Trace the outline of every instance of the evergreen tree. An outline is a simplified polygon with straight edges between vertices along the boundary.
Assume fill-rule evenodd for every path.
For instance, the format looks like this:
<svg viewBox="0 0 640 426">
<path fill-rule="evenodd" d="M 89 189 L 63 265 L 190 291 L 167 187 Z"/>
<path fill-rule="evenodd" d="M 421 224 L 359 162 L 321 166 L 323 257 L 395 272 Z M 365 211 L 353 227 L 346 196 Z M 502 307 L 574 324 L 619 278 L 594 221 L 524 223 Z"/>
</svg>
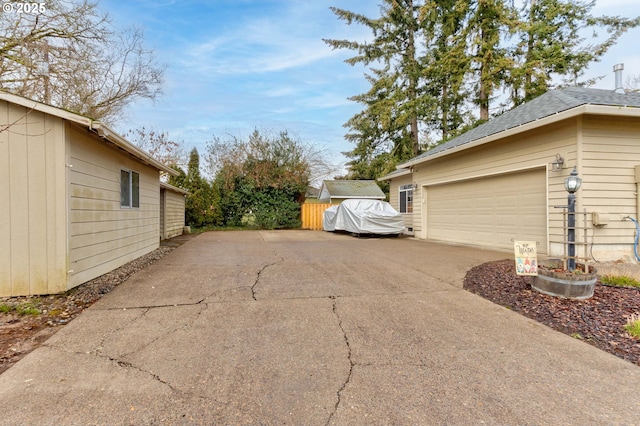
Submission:
<svg viewBox="0 0 640 426">
<path fill-rule="evenodd" d="M 371 18 L 338 8 L 331 8 L 338 18 L 348 24 L 357 23 L 369 28 L 373 35 L 372 41 L 323 40 L 335 49 L 349 49 L 357 54 L 346 61 L 350 65 L 360 64 L 370 68 L 364 76 L 370 84 L 368 92 L 348 98 L 362 105 L 362 111 L 352 116 L 345 125 L 349 130 L 345 138 L 355 144 L 354 150 L 344 153 L 349 157 L 350 177 L 374 178 L 389 172 L 398 164 L 418 154 L 420 150 L 418 130 L 427 132 L 427 141 L 437 132 L 440 140 L 435 145 L 489 119 L 491 102 L 500 90 L 509 90 L 512 98 L 502 107 L 509 108 L 539 96 L 550 88 L 553 80 L 562 79 L 562 84 L 588 85 L 594 81 L 579 81 L 588 66 L 601 58 L 625 31 L 640 24 L 640 18 L 596 17 L 589 15 L 595 1 L 584 3 L 574 0 L 530 0 L 518 9 L 513 2 L 499 0 L 382 0 L 379 18 Z M 595 43 L 586 43 L 583 35 L 593 30 Z M 601 41 L 595 32 L 600 28 L 609 34 Z M 472 114 L 468 108 L 472 103 L 479 107 L 478 115 Z"/>
<path fill-rule="evenodd" d="M 345 61 L 351 65 L 361 64 L 370 67 L 370 71 L 366 76 L 372 87 L 365 93 L 349 98 L 363 105 L 363 111 L 353 117 L 344 125 L 351 130 L 345 137 L 356 144 L 356 149 L 344 154 L 351 158 L 348 165 L 351 171 L 348 178 L 375 178 L 391 170 L 396 162 L 406 160 L 420 153 L 419 134 L 420 119 L 425 95 L 422 81 L 422 67 L 419 61 L 418 42 L 423 38 L 419 18 L 420 6 L 413 0 L 384 0 L 380 8 L 381 14 L 380 19 L 372 19 L 343 9 L 331 8 L 338 18 L 350 24 L 356 22 L 369 28 L 375 36 L 371 42 L 360 43 L 352 41 L 325 39 L 326 43 L 336 49 L 350 49 L 358 54 Z"/>
<path fill-rule="evenodd" d="M 474 93 L 472 100 L 479 108 L 479 115 L 480 123 L 489 119 L 490 101 L 495 92 L 501 85 L 512 66 L 511 59 L 508 54 L 508 50 L 504 45 L 504 41 L 516 22 L 515 10 L 507 5 L 503 0 L 469 0 L 469 16 L 465 31 L 469 41 L 471 52 L 471 71 L 473 78 Z"/>
<path fill-rule="evenodd" d="M 213 186 L 205 179 L 201 176 L 200 169 L 200 158 L 197 149 L 193 148 L 190 154 L 187 173 L 182 172 L 179 176 L 173 178 L 170 182 L 175 182 L 176 184 L 189 192 L 186 198 L 185 207 L 185 220 L 186 224 L 196 227 L 200 227 L 210 225 L 220 225 L 222 220 L 222 213 L 220 209 L 220 199 L 219 195 Z"/>
<path fill-rule="evenodd" d="M 426 108 L 423 112 L 428 128 L 439 133 L 443 141 L 455 135 L 465 122 L 469 121 L 469 114 L 465 105 L 469 96 L 468 92 L 465 86 L 465 78 L 469 71 L 471 59 L 468 53 L 465 31 L 466 19 L 468 12 L 468 0 L 434 0 L 425 2 L 420 11 L 424 29 L 425 45 L 429 47 L 425 52 L 421 62 L 423 75 L 426 86 L 426 91 L 431 98 L 429 102 L 422 102 Z"/>
<path fill-rule="evenodd" d="M 592 83 L 594 81 L 580 82 L 579 79 L 590 64 L 599 60 L 624 32 L 640 24 L 640 18 L 603 17 L 594 17 L 589 13 L 596 3 L 592 1 L 585 3 L 569 0 L 531 0 L 522 8 L 517 31 L 517 44 L 513 50 L 514 65 L 506 81 L 511 93 L 511 100 L 515 106 L 530 100 L 546 92 L 550 88 L 553 77 L 563 77 L 563 84 L 571 85 Z M 593 37 L 592 41 L 596 41 L 599 28 L 605 30 L 608 36 L 597 44 L 585 43 L 585 35 L 591 33 Z"/>
</svg>

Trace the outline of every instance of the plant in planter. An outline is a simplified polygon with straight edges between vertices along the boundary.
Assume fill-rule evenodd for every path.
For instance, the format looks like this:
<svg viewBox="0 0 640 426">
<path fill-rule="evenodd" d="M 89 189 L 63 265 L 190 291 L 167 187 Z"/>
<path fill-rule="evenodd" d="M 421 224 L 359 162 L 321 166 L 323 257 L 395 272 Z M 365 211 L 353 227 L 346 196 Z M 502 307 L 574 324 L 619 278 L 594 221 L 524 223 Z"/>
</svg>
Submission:
<svg viewBox="0 0 640 426">
<path fill-rule="evenodd" d="M 564 182 L 565 189 L 568 193 L 567 202 L 567 256 L 567 270 L 558 262 L 551 262 L 546 265 L 539 265 L 538 274 L 532 281 L 532 288 L 542 293 L 558 297 L 581 300 L 592 297 L 597 279 L 596 268 L 576 264 L 575 249 L 575 215 L 576 197 L 575 192 L 581 187 L 582 179 L 578 176 L 576 165 Z"/>
<path fill-rule="evenodd" d="M 544 294 L 559 297 L 582 300 L 592 297 L 597 279 L 597 271 L 593 266 L 587 268 L 584 264 L 578 264 L 573 271 L 568 270 L 563 268 L 561 262 L 550 262 L 546 264 L 540 264 L 538 268 L 538 275 L 534 277 L 533 281 L 531 285 L 533 289 Z"/>
</svg>

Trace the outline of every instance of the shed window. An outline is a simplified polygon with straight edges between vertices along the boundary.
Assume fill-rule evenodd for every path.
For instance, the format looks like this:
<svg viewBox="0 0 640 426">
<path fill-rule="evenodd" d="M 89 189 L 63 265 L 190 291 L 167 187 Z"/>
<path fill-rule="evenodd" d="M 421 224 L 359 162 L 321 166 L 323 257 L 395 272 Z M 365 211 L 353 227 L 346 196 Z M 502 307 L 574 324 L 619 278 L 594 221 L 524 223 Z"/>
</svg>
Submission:
<svg viewBox="0 0 640 426">
<path fill-rule="evenodd" d="M 413 185 L 409 184 L 410 185 L 402 185 L 399 190 L 399 203 L 400 213 L 413 213 Z"/>
<path fill-rule="evenodd" d="M 140 195 L 139 186 L 139 173 L 129 170 L 121 169 L 121 207 L 139 208 L 139 193 Z"/>
</svg>

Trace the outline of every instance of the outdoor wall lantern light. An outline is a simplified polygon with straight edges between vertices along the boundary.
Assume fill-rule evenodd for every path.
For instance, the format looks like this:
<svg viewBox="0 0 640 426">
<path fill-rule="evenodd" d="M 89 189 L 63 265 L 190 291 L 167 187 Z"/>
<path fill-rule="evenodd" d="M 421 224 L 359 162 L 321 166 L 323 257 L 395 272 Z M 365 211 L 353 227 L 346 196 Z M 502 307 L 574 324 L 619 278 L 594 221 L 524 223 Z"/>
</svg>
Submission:
<svg viewBox="0 0 640 426">
<path fill-rule="evenodd" d="M 560 154 L 556 154 L 555 160 L 551 163 L 552 167 L 552 171 L 558 171 L 562 170 L 564 163 L 564 159 Z"/>
<path fill-rule="evenodd" d="M 578 175 L 576 167 L 574 167 L 569 177 L 565 178 L 564 182 L 564 186 L 567 192 L 571 194 L 575 193 L 581 186 L 582 180 Z"/>
<path fill-rule="evenodd" d="M 570 175 L 564 180 L 564 186 L 568 194 L 568 215 L 567 219 L 568 239 L 568 267 L 569 271 L 575 270 L 576 263 L 575 254 L 575 192 L 581 187 L 582 179 L 578 175 L 575 165 Z"/>
</svg>

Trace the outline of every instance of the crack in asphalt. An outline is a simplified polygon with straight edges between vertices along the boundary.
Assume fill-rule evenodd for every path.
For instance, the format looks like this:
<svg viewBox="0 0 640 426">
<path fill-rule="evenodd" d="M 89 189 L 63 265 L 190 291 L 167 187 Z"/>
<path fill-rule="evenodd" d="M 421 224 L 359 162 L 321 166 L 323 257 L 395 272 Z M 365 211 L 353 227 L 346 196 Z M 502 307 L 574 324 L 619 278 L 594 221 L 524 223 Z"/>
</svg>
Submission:
<svg viewBox="0 0 640 426">
<path fill-rule="evenodd" d="M 346 379 L 337 392 L 337 401 L 325 425 L 329 425 L 336 414 L 339 407 L 342 401 L 342 394 L 346 387 L 350 382 L 355 364 L 352 359 L 352 351 L 350 343 L 346 332 L 343 325 L 342 320 L 340 316 L 337 311 L 337 305 L 336 301 L 337 299 L 334 295 L 329 297 L 332 301 L 332 310 L 338 321 L 338 324 L 342 332 L 344 341 L 348 351 L 347 357 L 349 362 L 349 370 Z"/>
<path fill-rule="evenodd" d="M 110 331 L 107 333 L 105 333 L 100 341 L 99 346 L 90 352 L 98 354 L 98 356 L 104 347 L 106 342 L 110 337 L 123 330 L 129 327 L 133 324 L 146 316 L 150 309 L 151 308 L 142 308 L 143 312 L 138 316 L 131 321 Z"/>
<path fill-rule="evenodd" d="M 83 356 L 92 356 L 113 362 L 122 368 L 134 369 L 149 376 L 160 383 L 168 387 L 172 391 L 182 395 L 183 392 L 176 388 L 170 383 L 163 380 L 156 374 L 145 370 L 131 363 L 124 361 L 105 355 L 103 355 L 94 351 L 88 352 L 73 351 L 67 350 L 63 347 L 52 345 L 45 345 L 42 346 L 61 353 L 72 354 Z"/>
<path fill-rule="evenodd" d="M 280 259 L 274 262 L 264 265 L 257 274 L 256 279 L 254 283 L 251 287 L 252 297 L 254 301 L 258 300 L 256 296 L 256 286 L 258 285 L 260 278 L 261 275 L 267 268 L 283 262 L 285 261 L 285 259 L 281 257 Z"/>
<path fill-rule="evenodd" d="M 195 303 L 174 305 L 153 306 L 127 309 L 134 309 L 143 310 L 142 314 L 134 318 L 129 322 L 105 334 L 101 339 L 98 347 L 88 352 L 72 351 L 65 350 L 65 348 L 45 343 L 42 346 L 48 347 L 54 350 L 85 356 L 89 355 L 108 360 L 117 364 L 119 367 L 135 369 L 147 375 L 166 386 L 172 391 L 181 394 L 185 393 L 170 383 L 162 379 L 159 375 L 146 370 L 123 359 L 144 349 L 168 335 L 187 328 L 197 321 L 206 309 L 208 309 L 208 304 L 203 302 L 206 298 Z M 196 316 L 192 319 L 172 329 L 168 329 L 163 333 L 136 349 L 116 357 L 108 355 L 103 353 L 103 349 L 107 340 L 117 333 L 130 327 L 145 317 L 153 308 L 162 308 L 178 306 L 196 306 L 203 304 L 204 308 L 199 310 Z"/>
<path fill-rule="evenodd" d="M 179 389 L 175 388 L 172 384 L 164 380 L 156 374 L 145 370 L 131 363 L 109 357 L 103 357 L 115 363 L 119 366 L 123 368 L 134 369 L 142 373 L 146 374 L 155 380 L 164 385 L 174 392 L 181 394 L 182 393 Z"/>
</svg>

